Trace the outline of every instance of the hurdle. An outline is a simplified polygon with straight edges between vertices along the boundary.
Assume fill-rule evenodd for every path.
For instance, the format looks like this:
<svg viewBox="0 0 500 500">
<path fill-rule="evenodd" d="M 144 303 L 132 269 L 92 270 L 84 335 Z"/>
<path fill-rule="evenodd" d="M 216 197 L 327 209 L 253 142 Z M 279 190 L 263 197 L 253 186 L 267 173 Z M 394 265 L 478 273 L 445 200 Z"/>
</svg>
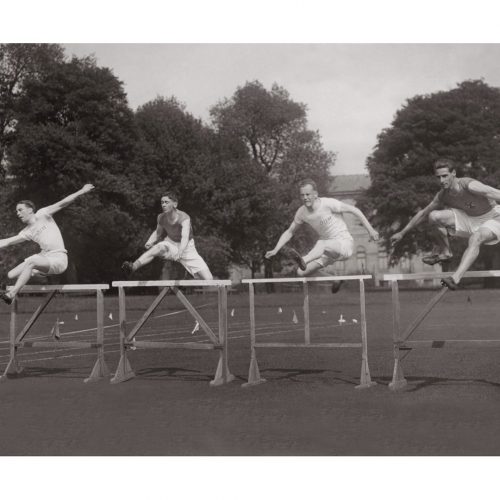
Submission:
<svg viewBox="0 0 500 500">
<path fill-rule="evenodd" d="M 454 272 L 430 273 L 396 274 L 386 274 L 382 276 L 382 281 L 391 282 L 392 301 L 393 345 L 394 367 L 392 380 L 389 384 L 389 389 L 395 391 L 403 388 L 408 384 L 404 376 L 402 366 L 402 360 L 415 348 L 443 348 L 458 345 L 480 345 L 484 346 L 499 345 L 499 341 L 495 340 L 454 339 L 444 340 L 408 340 L 424 320 L 450 289 L 443 286 L 431 299 L 422 310 L 405 329 L 401 332 L 399 287 L 398 282 L 405 281 L 439 279 L 452 276 Z M 463 278 L 477 278 L 500 277 L 500 271 L 495 270 L 487 271 L 470 271 L 465 273 Z"/>
<path fill-rule="evenodd" d="M 20 332 L 17 334 L 18 299 L 16 295 L 11 305 L 9 353 L 9 362 L 2 376 L 0 376 L 0 381 L 8 380 L 8 375 L 19 375 L 23 370 L 18 361 L 18 351 L 23 348 L 37 348 L 41 347 L 62 348 L 85 348 L 97 349 L 97 359 L 89 376 L 83 382 L 94 382 L 109 377 L 110 372 L 104 358 L 104 307 L 103 290 L 108 290 L 110 286 L 103 284 L 80 284 L 78 285 L 28 285 L 23 287 L 18 295 L 31 294 L 46 294 L 44 298 Z M 38 340 L 28 341 L 24 340 L 27 335 L 51 301 L 59 294 L 85 292 L 90 293 L 95 292 L 96 296 L 97 326 L 97 335 L 96 342 L 51 340 Z"/>
<path fill-rule="evenodd" d="M 219 350 L 219 359 L 214 378 L 209 385 L 216 386 L 231 382 L 235 378 L 229 371 L 228 365 L 227 290 L 232 284 L 230 280 L 160 280 L 158 281 L 114 281 L 111 286 L 118 288 L 119 298 L 120 350 L 120 360 L 114 376 L 111 380 L 113 384 L 124 382 L 133 378 L 135 374 L 128 359 L 128 353 L 132 348 L 155 349 L 161 348 L 168 349 L 186 349 Z M 134 339 L 149 318 L 171 289 L 181 303 L 196 321 L 210 340 L 210 344 L 203 344 L 195 342 L 187 342 L 143 341 Z M 217 288 L 218 304 L 218 337 L 213 331 L 178 287 L 208 287 Z M 125 289 L 135 287 L 154 287 L 161 288 L 160 292 L 136 324 L 132 328 L 127 334 L 126 315 L 126 300 Z"/>
<path fill-rule="evenodd" d="M 361 348 L 362 358 L 361 367 L 360 384 L 356 386 L 357 389 L 368 388 L 377 384 L 371 380 L 368 361 L 366 310 L 364 280 L 372 279 L 372 275 L 350 275 L 346 276 L 316 277 L 310 277 L 259 279 L 245 279 L 241 281 L 249 285 L 250 332 L 251 354 L 248 380 L 242 387 L 253 386 L 267 381 L 261 377 L 256 354 L 256 348 Z M 361 342 L 311 343 L 309 300 L 309 282 L 331 282 L 333 281 L 358 281 L 360 293 L 360 312 Z M 255 310 L 255 292 L 254 285 L 258 283 L 302 283 L 303 287 L 304 338 L 304 342 L 297 343 L 281 342 L 257 342 L 256 337 Z"/>
</svg>

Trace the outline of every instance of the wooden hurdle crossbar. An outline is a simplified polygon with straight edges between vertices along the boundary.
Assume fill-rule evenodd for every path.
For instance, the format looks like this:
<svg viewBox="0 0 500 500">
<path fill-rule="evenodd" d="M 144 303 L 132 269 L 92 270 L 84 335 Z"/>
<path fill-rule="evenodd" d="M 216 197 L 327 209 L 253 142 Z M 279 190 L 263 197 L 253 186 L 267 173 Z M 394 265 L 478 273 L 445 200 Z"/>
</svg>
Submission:
<svg viewBox="0 0 500 500">
<path fill-rule="evenodd" d="M 94 382 L 109 377 L 110 373 L 104 358 L 104 306 L 103 291 L 109 289 L 109 285 L 103 284 L 76 284 L 74 285 L 47 285 L 43 286 L 29 285 L 23 287 L 18 295 L 29 294 L 45 294 L 44 298 L 20 332 L 17 332 L 18 299 L 17 295 L 11 304 L 10 333 L 9 345 L 10 349 L 9 362 L 0 380 L 5 381 L 8 375 L 16 375 L 22 372 L 17 356 L 19 349 L 24 348 L 37 348 L 41 347 L 60 348 L 86 348 L 97 349 L 97 359 L 89 376 L 83 382 Z M 26 341 L 25 338 L 49 304 L 57 295 L 67 293 L 82 293 L 80 292 L 96 293 L 97 333 L 95 342 L 80 341 L 44 340 Z"/>
<path fill-rule="evenodd" d="M 453 347 L 457 345 L 478 345 L 485 346 L 500 345 L 498 340 L 462 339 L 436 340 L 408 340 L 428 315 L 441 300 L 449 289 L 443 286 L 431 299 L 403 332 L 401 331 L 400 314 L 399 281 L 430 280 L 453 276 L 453 272 L 445 272 L 441 273 L 386 274 L 381 279 L 391 283 L 393 325 L 393 344 L 394 366 L 392 380 L 388 388 L 395 391 L 407 386 L 407 381 L 403 375 L 402 361 L 411 350 L 417 348 L 438 348 Z M 470 271 L 465 273 L 463 278 L 477 278 L 500 277 L 500 271 L 494 270 L 487 271 Z"/>
<path fill-rule="evenodd" d="M 245 279 L 241 281 L 249 285 L 250 332 L 251 350 L 251 355 L 248 380 L 243 387 L 264 383 L 266 380 L 260 376 L 256 353 L 256 348 L 361 348 L 362 356 L 360 383 L 356 388 L 367 388 L 377 384 L 371 380 L 368 361 L 366 309 L 364 280 L 371 279 L 372 275 L 349 275 L 347 276 L 315 277 L 281 278 L 265 279 Z M 360 312 L 361 342 L 345 343 L 311 343 L 309 299 L 309 282 L 331 282 L 333 281 L 358 281 L 360 289 Z M 303 289 L 304 338 L 304 343 L 272 342 L 257 342 L 256 337 L 255 308 L 255 290 L 253 286 L 258 283 L 303 283 Z"/>
<path fill-rule="evenodd" d="M 236 378 L 229 372 L 228 363 L 227 290 L 232 284 L 230 280 L 159 280 L 157 281 L 114 281 L 111 286 L 118 288 L 119 296 L 120 350 L 120 360 L 114 376 L 111 380 L 113 384 L 123 382 L 136 376 L 128 359 L 128 353 L 131 348 L 156 349 L 160 348 L 171 349 L 219 350 L 219 360 L 215 375 L 209 385 L 219 385 L 230 382 Z M 197 322 L 210 340 L 210 344 L 204 344 L 197 342 L 188 342 L 142 341 L 134 339 L 148 319 L 164 299 L 170 289 Z M 178 287 L 204 287 L 217 289 L 218 305 L 218 336 L 214 332 Z M 161 289 L 158 295 L 131 330 L 127 334 L 126 315 L 126 300 L 125 289 L 136 287 L 156 287 Z"/>
</svg>

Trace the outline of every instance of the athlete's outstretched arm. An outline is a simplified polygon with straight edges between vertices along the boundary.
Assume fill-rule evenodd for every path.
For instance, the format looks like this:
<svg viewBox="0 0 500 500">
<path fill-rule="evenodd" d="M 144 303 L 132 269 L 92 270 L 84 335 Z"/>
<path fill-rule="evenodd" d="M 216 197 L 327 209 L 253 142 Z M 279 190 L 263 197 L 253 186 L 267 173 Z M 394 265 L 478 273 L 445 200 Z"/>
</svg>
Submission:
<svg viewBox="0 0 500 500">
<path fill-rule="evenodd" d="M 404 236 L 416 226 L 420 223 L 427 218 L 431 211 L 436 210 L 440 208 L 440 203 L 438 199 L 438 195 L 436 195 L 432 201 L 425 207 L 416 213 L 412 218 L 402 230 L 393 234 L 390 239 L 392 244 L 394 245 L 401 241 Z"/>
<path fill-rule="evenodd" d="M 362 223 L 368 232 L 371 238 L 376 242 L 379 238 L 379 234 L 372 226 L 363 213 L 356 207 L 352 205 L 342 202 L 341 201 L 342 212 L 346 212 L 351 213 L 357 217 Z"/>
<path fill-rule="evenodd" d="M 44 207 L 45 211 L 51 215 L 66 207 L 74 201 L 79 197 L 89 192 L 94 189 L 94 185 L 90 184 L 85 184 L 81 189 L 74 193 L 68 196 L 56 203 L 50 206 Z"/>
<path fill-rule="evenodd" d="M 0 249 L 26 241 L 26 239 L 19 236 L 20 235 L 16 235 L 11 237 L 3 239 L 0 239 Z"/>
<path fill-rule="evenodd" d="M 273 250 L 266 252 L 265 257 L 268 259 L 276 255 L 283 246 L 290 241 L 294 234 L 298 226 L 298 225 L 294 220 L 288 229 L 283 232 Z"/>
<path fill-rule="evenodd" d="M 497 202 L 500 202 L 500 190 L 484 184 L 479 181 L 473 180 L 468 185 L 468 190 L 476 194 L 480 194 L 484 196 Z"/>
</svg>

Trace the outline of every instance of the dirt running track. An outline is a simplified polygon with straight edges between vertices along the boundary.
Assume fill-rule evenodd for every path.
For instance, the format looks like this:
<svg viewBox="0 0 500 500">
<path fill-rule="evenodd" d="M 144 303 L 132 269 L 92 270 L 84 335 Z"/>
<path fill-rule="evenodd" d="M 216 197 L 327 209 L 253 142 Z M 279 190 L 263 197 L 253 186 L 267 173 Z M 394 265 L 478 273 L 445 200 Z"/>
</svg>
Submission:
<svg viewBox="0 0 500 500">
<path fill-rule="evenodd" d="M 2 455 L 325 455 L 498 455 L 500 451 L 500 348 L 422 349 L 411 353 L 403 363 L 409 386 L 398 394 L 388 390 L 393 368 L 390 293 L 367 291 L 367 307 L 370 369 L 377 386 L 367 390 L 355 390 L 360 371 L 360 350 L 258 350 L 260 372 L 269 382 L 249 388 L 240 387 L 248 376 L 249 352 L 247 295 L 243 294 L 229 296 L 230 348 L 229 367 L 237 380 L 223 387 L 208 386 L 216 368 L 217 354 L 209 351 L 161 350 L 136 350 L 129 357 L 138 377 L 125 383 L 112 385 L 105 381 L 84 385 L 93 363 L 93 353 L 82 351 L 38 352 L 21 355 L 26 375 L 0 383 L 0 451 Z M 423 339 L 468 338 L 500 339 L 498 306 L 500 290 L 475 290 L 449 293 L 414 337 Z M 357 326 L 351 319 L 359 318 L 356 289 L 346 289 L 336 296 L 319 292 L 312 297 L 313 337 L 320 341 L 329 338 L 358 339 Z M 300 294 L 257 295 L 257 323 L 260 334 L 282 339 L 285 326 L 296 337 L 301 326 Z M 47 316 L 46 329 L 55 316 L 64 318 L 63 333 L 92 327 L 93 315 L 90 304 L 83 309 L 68 301 Z M 115 297 L 106 298 L 106 359 L 113 372 L 118 359 L 117 305 Z M 413 317 L 434 292 L 401 292 L 403 325 Z M 178 306 L 156 312 L 167 317 L 176 335 L 190 338 L 193 322 L 186 313 L 173 314 Z M 3 371 L 7 361 L 8 312 L 0 314 L 1 333 L 0 366 Z M 193 302 L 204 307 L 208 322 L 214 325 L 213 295 L 192 296 Z M 138 297 L 129 318 L 140 317 L 145 297 Z M 144 335 L 157 336 L 160 327 L 154 324 Z M 349 321 L 341 327 L 337 322 L 340 313 Z M 293 310 L 297 312 L 299 324 L 291 322 Z M 25 311 L 33 306 L 26 298 Z"/>
</svg>

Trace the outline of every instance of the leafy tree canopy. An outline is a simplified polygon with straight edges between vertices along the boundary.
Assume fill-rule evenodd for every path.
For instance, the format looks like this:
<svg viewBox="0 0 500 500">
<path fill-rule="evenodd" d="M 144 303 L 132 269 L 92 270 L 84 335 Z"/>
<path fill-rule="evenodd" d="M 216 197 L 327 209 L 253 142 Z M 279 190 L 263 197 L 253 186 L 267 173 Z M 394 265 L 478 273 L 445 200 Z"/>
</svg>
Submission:
<svg viewBox="0 0 500 500">
<path fill-rule="evenodd" d="M 419 95 L 409 100 L 396 114 L 391 126 L 380 133 L 373 154 L 366 160 L 371 179 L 371 186 L 359 201 L 362 209 L 375 215 L 373 222 L 381 231 L 387 242 L 390 235 L 404 226 L 415 213 L 429 203 L 439 189 L 433 170 L 433 163 L 439 156 L 454 159 L 458 167 L 457 175 L 475 178 L 493 186 L 500 186 L 500 172 L 498 160 L 500 156 L 500 89 L 489 86 L 482 80 L 460 82 L 456 88 L 427 95 Z M 406 253 L 414 254 L 419 249 L 429 251 L 432 245 L 426 227 L 423 223 L 418 229 L 408 234 L 395 249 L 394 254 L 396 258 Z"/>
</svg>

